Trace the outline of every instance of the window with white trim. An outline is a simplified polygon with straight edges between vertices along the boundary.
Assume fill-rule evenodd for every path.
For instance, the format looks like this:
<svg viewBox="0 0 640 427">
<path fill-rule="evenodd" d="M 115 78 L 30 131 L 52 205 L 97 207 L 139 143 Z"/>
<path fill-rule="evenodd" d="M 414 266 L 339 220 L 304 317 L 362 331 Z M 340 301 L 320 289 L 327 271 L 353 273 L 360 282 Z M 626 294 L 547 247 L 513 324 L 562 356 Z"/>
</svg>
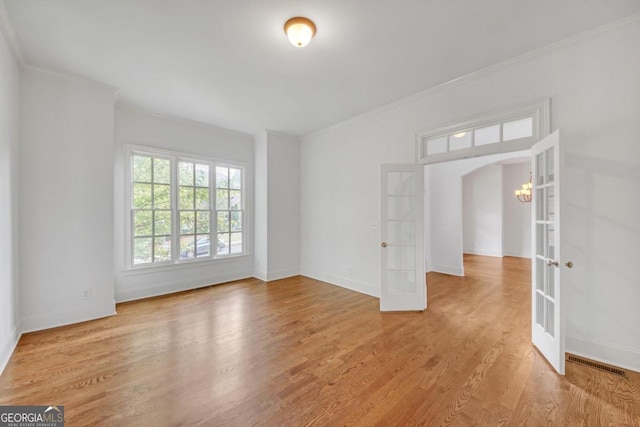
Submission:
<svg viewBox="0 0 640 427">
<path fill-rule="evenodd" d="M 126 157 L 129 163 L 128 190 L 129 225 L 128 229 L 130 249 L 129 267 L 167 265 L 245 255 L 245 201 L 244 170 L 242 166 L 170 152 L 131 148 Z"/>
</svg>

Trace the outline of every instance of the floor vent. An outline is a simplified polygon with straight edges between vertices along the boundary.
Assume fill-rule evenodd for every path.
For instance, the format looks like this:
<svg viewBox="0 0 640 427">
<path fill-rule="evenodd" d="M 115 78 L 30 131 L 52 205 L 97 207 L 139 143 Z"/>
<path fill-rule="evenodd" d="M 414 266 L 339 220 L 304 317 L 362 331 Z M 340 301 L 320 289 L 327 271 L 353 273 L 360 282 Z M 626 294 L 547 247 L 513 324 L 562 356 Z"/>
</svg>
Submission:
<svg viewBox="0 0 640 427">
<path fill-rule="evenodd" d="M 620 376 L 625 377 L 625 371 L 618 368 L 613 367 L 600 363 L 578 357 L 572 355 L 568 355 L 567 361 L 591 367 L 596 369 L 614 374 Z"/>
</svg>

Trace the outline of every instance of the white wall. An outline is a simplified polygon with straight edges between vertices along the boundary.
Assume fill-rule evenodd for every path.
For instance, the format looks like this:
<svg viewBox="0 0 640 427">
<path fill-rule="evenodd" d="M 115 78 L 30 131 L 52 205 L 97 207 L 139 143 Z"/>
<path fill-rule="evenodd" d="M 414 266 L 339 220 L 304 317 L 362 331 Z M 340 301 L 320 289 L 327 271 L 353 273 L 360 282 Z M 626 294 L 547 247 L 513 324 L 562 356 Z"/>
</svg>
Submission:
<svg viewBox="0 0 640 427">
<path fill-rule="evenodd" d="M 504 256 L 509 256 L 531 258 L 532 243 L 531 238 L 531 203 L 523 203 L 518 201 L 514 195 L 514 191 L 520 188 L 522 184 L 527 182 L 531 168 L 529 161 L 525 163 L 513 164 L 506 164 L 502 165 L 503 186 L 502 190 L 503 194 L 503 217 L 502 250 Z"/>
<path fill-rule="evenodd" d="M 493 68 L 391 105 L 304 138 L 301 145 L 301 273 L 370 294 L 379 294 L 379 233 L 371 224 L 377 224 L 379 167 L 381 163 L 411 163 L 415 161 L 415 135 L 418 130 L 433 128 L 490 111 L 551 96 L 552 129 L 561 128 L 561 140 L 566 150 L 563 186 L 562 262 L 573 260 L 574 269 L 562 269 L 566 316 L 567 350 L 640 371 L 640 317 L 637 303 L 640 299 L 640 287 L 634 267 L 640 256 L 640 201 L 635 195 L 640 185 L 640 145 L 637 141 L 640 130 L 640 103 L 637 96 L 640 91 L 640 18 L 637 17 Z"/>
<path fill-rule="evenodd" d="M 250 135 L 192 121 L 153 114 L 127 106 L 117 105 L 115 113 L 115 209 L 112 213 L 115 217 L 114 255 L 115 259 L 115 296 L 117 301 L 125 301 L 159 295 L 253 276 L 253 229 L 249 227 L 253 223 L 254 141 Z M 125 240 L 124 219 L 126 214 L 124 190 L 123 155 L 123 144 L 132 144 L 158 148 L 242 163 L 246 168 L 245 182 L 251 185 L 246 189 L 247 215 L 245 240 L 249 253 L 244 256 L 220 260 L 203 261 L 186 265 L 129 270 L 125 270 Z"/>
<path fill-rule="evenodd" d="M 0 237 L 0 295 L 0 374 L 8 360 L 19 337 L 18 318 L 18 222 L 18 175 L 19 97 L 20 71 L 12 56 L 2 33 L 0 31 Z"/>
<path fill-rule="evenodd" d="M 254 276 L 264 281 L 268 280 L 267 276 L 268 272 L 268 247 L 269 243 L 268 236 L 268 151 L 267 147 L 268 141 L 267 131 L 265 131 L 255 136 L 254 144 L 255 180 L 255 192 L 254 253 Z"/>
<path fill-rule="evenodd" d="M 463 177 L 468 175 L 479 169 L 489 167 L 500 167 L 494 165 L 501 161 L 527 156 L 530 150 L 485 156 L 429 165 L 425 167 L 425 189 L 428 200 L 426 206 L 429 230 L 426 237 L 427 271 L 431 271 L 460 276 L 464 275 L 463 252 Z M 492 220 L 495 231 L 501 228 L 501 217 Z M 495 190 L 501 192 L 501 185 Z"/>
<path fill-rule="evenodd" d="M 20 291 L 22 326 L 23 331 L 37 330 L 114 314 L 113 231 L 113 120 L 114 90 L 101 84 L 29 67 L 23 72 L 21 90 L 19 176 L 20 188 L 20 216 L 19 239 Z M 83 299 L 84 292 L 89 292 L 91 298 Z"/>
<path fill-rule="evenodd" d="M 299 274 L 299 144 L 296 138 L 267 130 L 256 136 L 255 141 L 256 185 L 256 241 L 255 276 L 267 282 Z"/>
<path fill-rule="evenodd" d="M 476 170 L 462 177 L 463 199 L 463 253 L 502 257 L 502 230 L 503 224 L 502 205 L 503 201 L 502 168 L 500 164 L 491 164 Z"/>
</svg>

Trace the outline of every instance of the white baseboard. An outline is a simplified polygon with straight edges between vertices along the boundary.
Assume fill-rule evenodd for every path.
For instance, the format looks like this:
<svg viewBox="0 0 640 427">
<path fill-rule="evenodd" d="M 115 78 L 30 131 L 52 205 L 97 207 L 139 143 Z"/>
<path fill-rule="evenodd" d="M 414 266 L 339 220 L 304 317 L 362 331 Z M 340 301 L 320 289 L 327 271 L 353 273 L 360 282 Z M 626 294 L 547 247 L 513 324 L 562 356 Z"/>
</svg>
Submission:
<svg viewBox="0 0 640 427">
<path fill-rule="evenodd" d="M 611 365 L 637 372 L 640 372 L 640 349 L 634 349 L 586 339 L 578 336 L 567 335 L 565 344 L 566 352 Z"/>
<path fill-rule="evenodd" d="M 213 285 L 220 284 L 237 280 L 252 278 L 253 274 L 250 272 L 236 272 L 228 274 L 216 275 L 216 277 L 208 280 L 198 279 L 187 281 L 182 281 L 144 288 L 121 290 L 116 289 L 115 296 L 118 303 L 153 297 L 205 287 Z"/>
<path fill-rule="evenodd" d="M 504 250 L 503 252 L 503 256 L 517 257 L 522 258 L 526 258 L 531 259 L 531 254 L 530 252 L 516 251 Z"/>
<path fill-rule="evenodd" d="M 501 251 L 489 249 L 475 248 L 466 248 L 462 250 L 464 254 L 469 254 L 482 256 L 501 257 L 504 255 Z"/>
<path fill-rule="evenodd" d="M 464 268 L 465 267 L 434 264 L 431 264 L 429 271 L 458 276 L 464 276 Z"/>
<path fill-rule="evenodd" d="M 254 277 L 265 282 L 269 281 L 268 280 L 267 272 L 265 271 L 254 271 L 253 276 Z"/>
<path fill-rule="evenodd" d="M 331 284 L 340 287 L 344 288 L 378 298 L 380 297 L 380 291 L 379 287 L 376 287 L 346 278 L 323 273 L 306 269 L 302 269 L 299 274 L 310 278 Z"/>
<path fill-rule="evenodd" d="M 268 282 L 282 279 L 299 275 L 299 269 L 295 268 L 293 269 L 287 269 L 268 273 L 263 271 L 254 271 L 254 277 L 265 282 Z"/>
<path fill-rule="evenodd" d="M 2 374 L 12 355 L 20 339 L 21 334 L 15 326 L 10 333 L 5 343 L 0 348 L 0 375 Z"/>
<path fill-rule="evenodd" d="M 32 332 L 91 320 L 99 319 L 99 318 L 111 316 L 116 314 L 115 305 L 115 301 L 111 300 L 112 301 L 95 304 L 78 309 L 61 312 L 43 314 L 22 319 L 21 325 L 22 333 Z"/>
</svg>

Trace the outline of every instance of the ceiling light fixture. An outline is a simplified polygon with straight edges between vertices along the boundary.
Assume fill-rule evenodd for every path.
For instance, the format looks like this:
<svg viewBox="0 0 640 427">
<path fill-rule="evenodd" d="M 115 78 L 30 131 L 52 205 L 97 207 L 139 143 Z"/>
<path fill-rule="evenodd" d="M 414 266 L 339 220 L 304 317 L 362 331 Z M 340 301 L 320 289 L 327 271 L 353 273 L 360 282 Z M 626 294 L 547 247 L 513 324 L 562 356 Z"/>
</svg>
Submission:
<svg viewBox="0 0 640 427">
<path fill-rule="evenodd" d="M 316 32 L 315 24 L 309 19 L 302 17 L 293 17 L 284 24 L 284 30 L 292 44 L 297 47 L 305 47 L 311 40 Z"/>
</svg>

